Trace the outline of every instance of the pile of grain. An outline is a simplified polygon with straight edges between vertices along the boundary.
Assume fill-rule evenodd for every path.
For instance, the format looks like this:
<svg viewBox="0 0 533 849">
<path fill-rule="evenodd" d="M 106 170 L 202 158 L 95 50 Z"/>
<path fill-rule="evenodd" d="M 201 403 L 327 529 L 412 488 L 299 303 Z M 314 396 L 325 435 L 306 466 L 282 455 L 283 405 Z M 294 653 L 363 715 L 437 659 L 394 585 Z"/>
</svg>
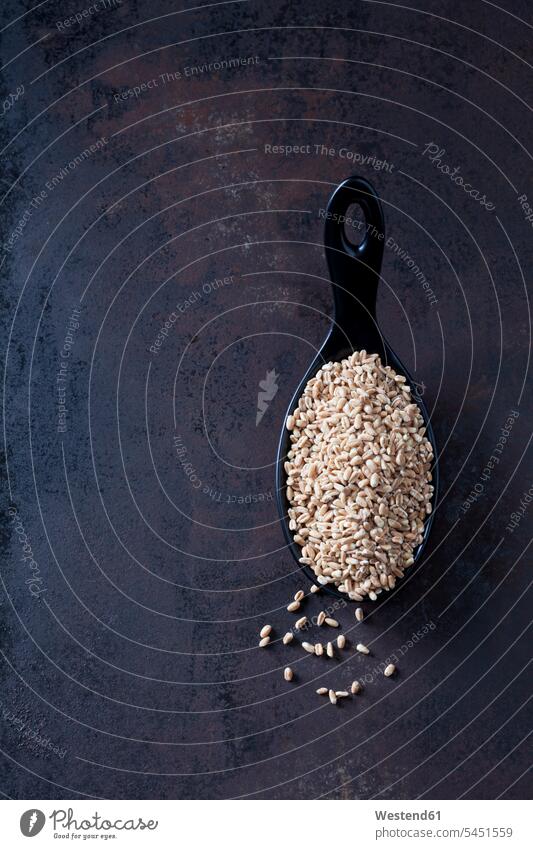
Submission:
<svg viewBox="0 0 533 849">
<path fill-rule="evenodd" d="M 358 351 L 343 361 L 326 363 L 307 384 L 296 409 L 287 421 L 291 445 L 285 465 L 290 525 L 295 540 L 302 548 L 300 561 L 313 569 L 320 583 L 331 583 L 355 601 L 393 587 L 396 581 L 413 562 L 413 552 L 422 539 L 425 518 L 431 511 L 432 485 L 431 465 L 433 454 L 418 405 L 412 401 L 410 386 L 390 366 L 383 366 L 378 355 Z"/>
</svg>

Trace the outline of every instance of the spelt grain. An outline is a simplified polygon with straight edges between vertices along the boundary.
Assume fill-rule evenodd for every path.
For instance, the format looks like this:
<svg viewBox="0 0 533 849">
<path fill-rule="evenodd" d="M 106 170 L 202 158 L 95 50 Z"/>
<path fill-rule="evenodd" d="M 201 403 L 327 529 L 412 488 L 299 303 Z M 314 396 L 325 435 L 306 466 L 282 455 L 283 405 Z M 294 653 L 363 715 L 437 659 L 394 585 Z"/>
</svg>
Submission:
<svg viewBox="0 0 533 849">
<path fill-rule="evenodd" d="M 359 351 L 342 361 L 326 363 L 307 384 L 296 409 L 287 421 L 291 444 L 285 467 L 290 495 L 289 521 L 295 542 L 302 547 L 301 560 L 312 568 L 320 585 L 331 583 L 354 600 L 360 601 L 366 596 L 376 601 L 379 592 L 390 590 L 414 560 L 414 552 L 422 539 L 425 520 L 430 513 L 433 490 L 431 483 L 432 448 L 426 437 L 423 419 L 404 377 L 396 374 L 390 366 L 383 366 L 377 355 Z"/>
</svg>

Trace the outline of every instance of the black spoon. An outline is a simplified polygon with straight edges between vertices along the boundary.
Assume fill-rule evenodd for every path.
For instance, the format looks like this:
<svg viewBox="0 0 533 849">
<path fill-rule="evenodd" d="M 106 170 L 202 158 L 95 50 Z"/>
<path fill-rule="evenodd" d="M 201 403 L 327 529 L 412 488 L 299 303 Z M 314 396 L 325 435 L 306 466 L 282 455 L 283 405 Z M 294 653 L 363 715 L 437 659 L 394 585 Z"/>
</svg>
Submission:
<svg viewBox="0 0 533 849">
<path fill-rule="evenodd" d="M 398 374 L 404 375 L 411 388 L 413 401 L 418 404 L 426 427 L 426 435 L 432 446 L 434 455 L 432 511 L 425 521 L 423 539 L 413 553 L 414 564 L 420 559 L 428 539 L 433 520 L 438 488 L 438 470 L 435 438 L 427 410 L 413 380 L 380 331 L 376 317 L 376 299 L 385 242 L 384 216 L 379 198 L 373 187 L 363 178 L 353 176 L 339 185 L 331 197 L 327 208 L 324 241 L 329 271 L 333 286 L 334 304 L 334 322 L 322 346 L 304 375 L 291 401 L 285 418 L 278 448 L 276 478 L 278 507 L 286 540 L 293 555 L 312 581 L 318 583 L 313 570 L 305 564 L 300 564 L 301 548 L 294 541 L 289 524 L 284 463 L 290 447 L 290 433 L 286 428 L 287 417 L 292 414 L 307 383 L 326 362 L 344 360 L 354 351 L 365 350 L 379 355 L 383 364 L 391 366 Z M 352 204 L 360 205 L 365 217 L 366 232 L 359 246 L 352 245 L 346 237 L 345 222 L 347 211 Z M 331 583 L 321 587 L 327 592 L 348 599 L 347 594 L 339 592 Z"/>
</svg>

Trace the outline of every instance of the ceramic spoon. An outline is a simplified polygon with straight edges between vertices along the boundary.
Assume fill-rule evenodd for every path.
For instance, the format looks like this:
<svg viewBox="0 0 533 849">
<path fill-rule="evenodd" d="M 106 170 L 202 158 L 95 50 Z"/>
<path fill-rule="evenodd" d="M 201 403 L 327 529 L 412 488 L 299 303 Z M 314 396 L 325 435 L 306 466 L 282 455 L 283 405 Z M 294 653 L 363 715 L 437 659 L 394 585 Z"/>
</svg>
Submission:
<svg viewBox="0 0 533 849">
<path fill-rule="evenodd" d="M 294 542 L 288 516 L 289 505 L 286 495 L 286 476 L 284 465 L 290 446 L 290 433 L 286 427 L 286 419 L 295 409 L 307 383 L 326 362 L 344 360 L 354 351 L 365 350 L 369 353 L 378 353 L 384 365 L 389 365 L 399 374 L 404 375 L 411 388 L 412 401 L 418 404 L 434 454 L 432 511 L 425 521 L 423 539 L 413 553 L 414 565 L 419 561 L 427 542 L 433 520 L 438 488 L 437 452 L 434 435 L 426 408 L 409 373 L 380 331 L 376 317 L 376 299 L 385 242 L 385 233 L 383 213 L 379 197 L 371 185 L 363 178 L 351 177 L 338 186 L 331 197 L 327 208 L 324 240 L 327 262 L 333 287 L 334 307 L 334 321 L 319 351 L 305 373 L 292 398 L 284 421 L 278 449 L 276 468 L 278 507 L 287 544 L 296 560 L 312 581 L 318 583 L 311 567 L 299 563 L 302 548 Z M 346 235 L 345 219 L 352 204 L 357 204 L 365 214 L 366 230 L 363 240 L 356 246 L 350 243 Z M 349 600 L 347 594 L 341 593 L 329 583 L 321 589 Z"/>
</svg>

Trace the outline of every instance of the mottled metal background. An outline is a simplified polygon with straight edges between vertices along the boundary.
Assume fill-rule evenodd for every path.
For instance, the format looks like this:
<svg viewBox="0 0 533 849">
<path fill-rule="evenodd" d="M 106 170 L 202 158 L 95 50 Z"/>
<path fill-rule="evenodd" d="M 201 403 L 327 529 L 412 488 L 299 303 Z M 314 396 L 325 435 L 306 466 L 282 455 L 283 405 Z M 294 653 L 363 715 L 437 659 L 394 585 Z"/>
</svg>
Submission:
<svg viewBox="0 0 533 849">
<path fill-rule="evenodd" d="M 106 2 L 91 12 L 85 0 L 31 5 L 7 0 L 2 5 L 2 260 L 5 486 L 3 491 L 0 688 L 1 794 L 16 798 L 496 798 L 528 795 L 531 678 L 528 598 L 531 515 L 528 279 L 532 259 L 531 185 L 531 6 L 524 0 L 465 3 L 419 0 L 410 6 L 392 2 L 221 2 L 188 10 L 182 2 Z M 333 303 L 322 246 L 322 211 L 334 186 L 354 172 L 372 181 L 383 198 L 388 233 L 403 253 L 386 248 L 378 307 L 383 330 L 423 389 L 441 452 L 441 500 L 424 562 L 378 604 L 365 604 L 367 619 L 356 628 L 352 605 L 336 611 L 351 645 L 362 639 L 373 649 L 370 658 L 348 651 L 333 666 L 277 642 L 266 651 L 257 649 L 257 630 L 269 621 L 280 637 L 291 620 L 284 607 L 304 582 L 284 544 L 275 504 L 274 462 L 279 430 L 290 395 L 328 328 Z M 314 694 L 318 684 L 347 685 L 355 676 L 366 682 L 363 695 L 334 708 Z M 259 384 L 271 370 L 278 389 L 256 424 Z M 398 677 L 384 680 L 379 664 L 396 654 Z M 434 303 L 413 272 L 413 261 L 431 284 Z M 58 388 L 65 392 L 65 427 L 59 430 Z M 290 686 L 282 678 L 287 661 L 296 671 Z M 304 611 L 316 615 L 322 604 L 313 596 Z M 443 151 L 432 161 L 425 147 Z M 459 174 L 478 197 L 465 193 Z"/>
</svg>

